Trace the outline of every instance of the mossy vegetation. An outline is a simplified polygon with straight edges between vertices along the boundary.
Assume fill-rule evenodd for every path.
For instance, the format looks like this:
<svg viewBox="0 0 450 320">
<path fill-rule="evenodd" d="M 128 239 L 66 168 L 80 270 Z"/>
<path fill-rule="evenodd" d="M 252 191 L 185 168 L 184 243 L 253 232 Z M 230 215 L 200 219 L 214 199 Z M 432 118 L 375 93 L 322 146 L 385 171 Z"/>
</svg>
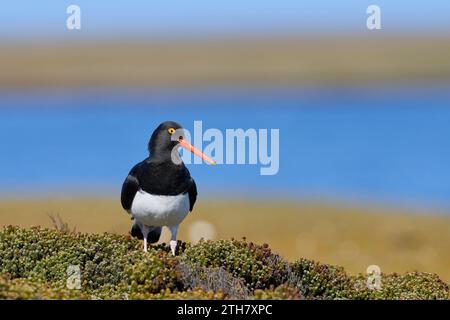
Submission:
<svg viewBox="0 0 450 320">
<path fill-rule="evenodd" d="M 237 299 L 449 299 L 449 287 L 437 275 L 425 273 L 389 274 L 381 276 L 381 289 L 370 289 L 367 285 L 367 277 L 363 275 L 353 276 L 347 274 L 343 268 L 319 263 L 304 258 L 291 263 L 271 251 L 267 244 L 259 245 L 243 240 L 201 241 L 197 244 L 181 243 L 176 256 L 172 256 L 168 247 L 164 244 L 151 247 L 148 253 L 143 252 L 140 242 L 127 236 L 108 234 L 94 235 L 45 229 L 37 227 L 29 229 L 9 226 L 0 231 L 0 299 Z M 74 275 L 67 273 L 71 266 L 76 266 L 80 270 L 79 287 L 71 289 L 67 281 Z"/>
</svg>

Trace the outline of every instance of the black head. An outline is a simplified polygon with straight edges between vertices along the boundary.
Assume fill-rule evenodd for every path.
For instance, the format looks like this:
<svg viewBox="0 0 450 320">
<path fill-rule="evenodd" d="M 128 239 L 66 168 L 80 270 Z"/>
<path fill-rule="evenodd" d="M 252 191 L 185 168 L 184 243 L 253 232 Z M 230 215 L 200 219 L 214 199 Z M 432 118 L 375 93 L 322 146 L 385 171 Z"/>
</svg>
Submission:
<svg viewBox="0 0 450 320">
<path fill-rule="evenodd" d="M 177 151 L 176 147 L 180 146 L 200 157 L 207 162 L 211 164 L 216 164 L 215 161 L 210 158 L 197 149 L 186 140 L 184 130 L 177 122 L 171 121 L 166 121 L 158 126 L 153 133 L 149 142 L 148 147 L 151 159 L 164 162 L 170 160 L 176 164 L 182 164 L 181 158 L 178 152 L 172 152 Z"/>
<path fill-rule="evenodd" d="M 160 124 L 154 131 L 152 135 L 148 144 L 148 150 L 152 156 L 170 156 L 173 149 L 179 142 L 180 136 L 184 137 L 183 135 L 182 126 L 176 122 L 172 121 L 167 121 Z"/>
</svg>

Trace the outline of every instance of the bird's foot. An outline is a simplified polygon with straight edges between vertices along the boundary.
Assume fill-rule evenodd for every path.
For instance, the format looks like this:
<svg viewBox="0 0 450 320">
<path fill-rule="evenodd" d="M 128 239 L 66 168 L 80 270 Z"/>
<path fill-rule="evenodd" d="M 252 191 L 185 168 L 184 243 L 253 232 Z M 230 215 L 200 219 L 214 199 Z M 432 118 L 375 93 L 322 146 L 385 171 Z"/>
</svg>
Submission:
<svg viewBox="0 0 450 320">
<path fill-rule="evenodd" d="M 177 245 L 177 241 L 175 240 L 171 240 L 170 242 L 170 246 L 173 256 L 175 256 L 176 249 Z"/>
</svg>

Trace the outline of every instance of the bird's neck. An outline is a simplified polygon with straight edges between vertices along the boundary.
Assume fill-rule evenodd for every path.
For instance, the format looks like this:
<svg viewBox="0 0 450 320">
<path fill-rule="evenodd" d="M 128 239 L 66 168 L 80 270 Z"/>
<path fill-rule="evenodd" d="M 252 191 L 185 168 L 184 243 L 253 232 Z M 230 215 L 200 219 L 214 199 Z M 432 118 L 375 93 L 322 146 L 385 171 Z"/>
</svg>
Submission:
<svg viewBox="0 0 450 320">
<path fill-rule="evenodd" d="M 152 147 L 152 150 L 150 150 L 150 154 L 148 159 L 153 163 L 164 163 L 173 164 L 177 166 L 183 165 L 183 162 L 177 148 L 170 150 L 166 149 L 162 150 L 155 149 L 154 151 Z"/>
</svg>

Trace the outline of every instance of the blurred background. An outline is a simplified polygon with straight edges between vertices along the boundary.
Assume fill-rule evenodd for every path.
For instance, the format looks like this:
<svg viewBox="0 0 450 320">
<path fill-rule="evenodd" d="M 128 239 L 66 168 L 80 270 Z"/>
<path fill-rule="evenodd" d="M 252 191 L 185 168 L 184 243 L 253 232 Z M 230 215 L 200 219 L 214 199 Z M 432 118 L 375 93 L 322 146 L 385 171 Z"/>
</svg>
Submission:
<svg viewBox="0 0 450 320">
<path fill-rule="evenodd" d="M 290 260 L 304 257 L 343 266 L 353 273 L 364 273 L 369 265 L 378 264 L 383 272 L 418 270 L 437 273 L 446 280 L 450 281 L 450 8 L 449 1 L 331 1 L 261 0 L 213 2 L 204 0 L 189 1 L 43 1 L 32 3 L 20 0 L 0 4 L 0 224 L 53 226 L 49 215 L 58 216 L 78 231 L 128 233 L 131 223 L 119 202 L 121 185 L 131 167 L 147 156 L 147 142 L 154 128 L 164 120 L 175 120 L 192 132 L 195 120 L 201 120 L 204 128 L 280 129 L 280 171 L 274 176 L 260 176 L 260 165 L 189 165 L 190 170 L 198 185 L 199 197 L 195 210 L 181 226 L 180 239 L 196 242 L 202 237 L 211 239 L 241 237 L 267 244 Z M 81 30 L 67 30 L 67 7 L 75 3 L 81 10 Z M 380 6 L 381 30 L 369 30 L 366 25 L 368 5 Z"/>
</svg>

